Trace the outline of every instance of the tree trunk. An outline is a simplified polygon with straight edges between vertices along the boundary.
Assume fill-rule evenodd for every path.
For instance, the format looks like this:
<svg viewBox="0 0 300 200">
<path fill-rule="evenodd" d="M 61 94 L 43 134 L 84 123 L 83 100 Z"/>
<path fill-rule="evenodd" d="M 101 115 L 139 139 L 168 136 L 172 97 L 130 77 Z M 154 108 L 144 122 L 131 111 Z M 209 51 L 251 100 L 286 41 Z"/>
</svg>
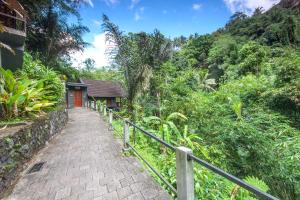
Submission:
<svg viewBox="0 0 300 200">
<path fill-rule="evenodd" d="M 131 122 L 135 122 L 135 118 L 134 107 L 134 101 L 133 100 L 129 100 L 128 103 L 128 110 L 130 115 L 130 119 L 133 121 Z"/>
<path fill-rule="evenodd" d="M 56 23 L 54 18 L 53 7 L 53 1 L 51 0 L 49 0 L 49 3 L 47 17 L 47 29 L 48 33 L 47 44 L 47 61 L 50 61 L 51 55 L 51 51 L 53 43 L 53 39 L 55 23 Z"/>
<path fill-rule="evenodd" d="M 158 112 L 158 117 L 161 118 L 161 97 L 160 99 L 161 95 L 160 92 L 157 92 L 156 94 L 157 98 L 157 102 Z"/>
<path fill-rule="evenodd" d="M 18 109 L 16 101 L 13 105 L 13 115 L 14 117 L 18 117 Z"/>
<path fill-rule="evenodd" d="M 0 119 L 4 119 L 6 115 L 6 113 L 4 108 L 1 104 L 0 107 Z"/>
</svg>

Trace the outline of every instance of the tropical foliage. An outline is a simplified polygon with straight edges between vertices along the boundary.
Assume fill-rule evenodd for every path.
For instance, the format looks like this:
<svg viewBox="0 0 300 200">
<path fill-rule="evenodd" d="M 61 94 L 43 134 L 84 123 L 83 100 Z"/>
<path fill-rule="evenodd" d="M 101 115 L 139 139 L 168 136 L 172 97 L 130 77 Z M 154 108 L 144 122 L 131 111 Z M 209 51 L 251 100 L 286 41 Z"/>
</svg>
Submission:
<svg viewBox="0 0 300 200">
<path fill-rule="evenodd" d="M 24 60 L 24 68 L 13 74 L 10 70 L 6 70 L 0 67 L 0 106 L 2 115 L 1 117 L 5 119 L 21 117 L 28 117 L 36 115 L 46 110 L 48 110 L 54 107 L 62 102 L 64 91 L 64 87 L 62 82 L 55 72 L 49 69 L 42 65 L 40 61 L 33 60 L 29 54 L 26 54 Z"/>
</svg>

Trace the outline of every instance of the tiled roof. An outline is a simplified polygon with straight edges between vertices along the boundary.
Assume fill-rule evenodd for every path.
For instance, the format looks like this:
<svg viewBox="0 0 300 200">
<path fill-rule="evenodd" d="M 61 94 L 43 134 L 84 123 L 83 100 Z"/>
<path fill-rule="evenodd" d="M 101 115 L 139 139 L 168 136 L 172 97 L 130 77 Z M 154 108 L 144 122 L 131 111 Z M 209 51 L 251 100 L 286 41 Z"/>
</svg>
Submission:
<svg viewBox="0 0 300 200">
<path fill-rule="evenodd" d="M 87 85 L 87 88 L 88 96 L 97 97 L 124 97 L 125 95 L 125 93 L 123 89 L 120 84 L 111 81 L 93 80 L 81 80 L 81 84 L 82 83 Z"/>
</svg>

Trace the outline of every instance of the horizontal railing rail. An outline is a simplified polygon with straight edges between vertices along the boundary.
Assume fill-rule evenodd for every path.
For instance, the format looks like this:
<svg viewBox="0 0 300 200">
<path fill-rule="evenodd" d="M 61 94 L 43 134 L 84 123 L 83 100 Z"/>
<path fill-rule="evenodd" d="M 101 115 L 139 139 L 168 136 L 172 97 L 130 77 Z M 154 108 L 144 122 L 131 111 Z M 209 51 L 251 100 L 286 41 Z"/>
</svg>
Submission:
<svg viewBox="0 0 300 200">
<path fill-rule="evenodd" d="M 221 176 L 243 188 L 248 191 L 252 193 L 258 197 L 265 200 L 279 200 L 279 199 L 267 193 L 262 191 L 255 187 L 236 177 L 213 165 L 199 158 L 192 154 L 192 150 L 185 147 L 176 147 L 170 144 L 153 134 L 145 130 L 129 120 L 122 117 L 115 112 L 111 109 L 107 109 L 104 105 L 105 108 L 99 108 L 101 114 L 108 111 L 109 115 L 109 122 L 112 127 L 113 115 L 117 115 L 119 119 L 123 120 L 124 124 L 123 132 L 124 146 L 124 150 L 132 150 L 166 185 L 178 198 L 180 200 L 194 200 L 194 186 L 193 161 L 198 164 Z M 134 147 L 130 144 L 129 135 L 129 128 L 130 126 L 138 130 L 145 135 L 153 139 L 176 153 L 176 170 L 177 190 L 146 160 L 142 157 Z"/>
<path fill-rule="evenodd" d="M 13 16 L 14 15 L 5 14 L 7 13 L 0 12 L 0 15 L 10 18 L 14 19 L 19 21 L 26 22 L 26 20 L 22 18 Z"/>
<path fill-rule="evenodd" d="M 25 19 L 11 15 L 1 12 L 0 13 L 0 20 L 4 26 L 9 27 L 7 28 L 12 28 L 21 31 L 26 32 L 26 19 Z"/>
<path fill-rule="evenodd" d="M 140 127 L 128 120 L 124 120 L 132 126 L 139 130 L 144 134 L 155 140 L 168 148 L 174 151 L 177 149 L 172 145 L 166 142 L 153 134 L 147 131 Z"/>
</svg>

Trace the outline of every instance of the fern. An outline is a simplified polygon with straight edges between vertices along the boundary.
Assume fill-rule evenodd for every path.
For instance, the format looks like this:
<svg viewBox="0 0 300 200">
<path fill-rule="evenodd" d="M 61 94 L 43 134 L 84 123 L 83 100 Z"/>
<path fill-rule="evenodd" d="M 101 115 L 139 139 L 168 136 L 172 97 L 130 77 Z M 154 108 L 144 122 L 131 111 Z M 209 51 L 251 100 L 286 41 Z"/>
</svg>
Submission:
<svg viewBox="0 0 300 200">
<path fill-rule="evenodd" d="M 257 199 L 253 197 L 253 196 L 250 192 L 246 190 L 241 188 L 241 187 L 236 185 L 233 189 L 232 188 L 230 200 L 257 200 Z M 257 178 L 252 176 L 249 176 L 245 178 L 244 181 L 252 186 L 253 186 L 264 192 L 270 191 L 268 186 L 265 182 Z"/>
<path fill-rule="evenodd" d="M 257 178 L 252 176 L 249 176 L 245 178 L 245 182 L 259 189 L 264 192 L 270 191 L 269 190 L 270 188 L 268 186 L 265 182 Z"/>
</svg>

